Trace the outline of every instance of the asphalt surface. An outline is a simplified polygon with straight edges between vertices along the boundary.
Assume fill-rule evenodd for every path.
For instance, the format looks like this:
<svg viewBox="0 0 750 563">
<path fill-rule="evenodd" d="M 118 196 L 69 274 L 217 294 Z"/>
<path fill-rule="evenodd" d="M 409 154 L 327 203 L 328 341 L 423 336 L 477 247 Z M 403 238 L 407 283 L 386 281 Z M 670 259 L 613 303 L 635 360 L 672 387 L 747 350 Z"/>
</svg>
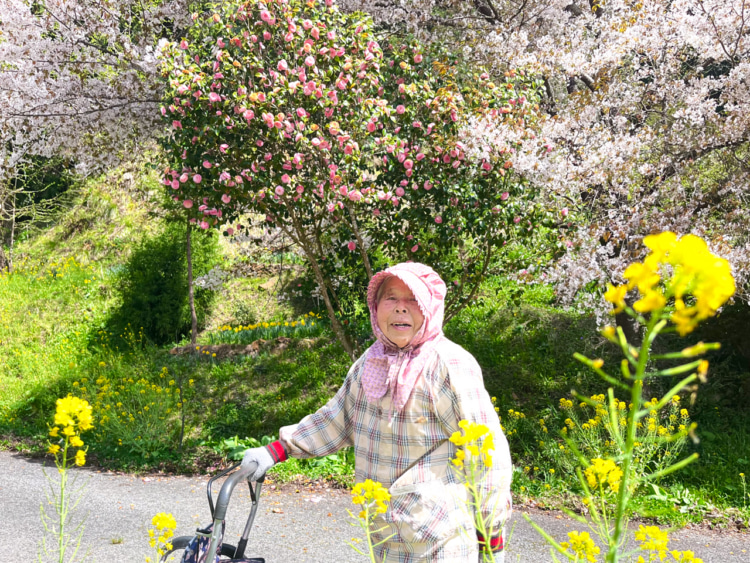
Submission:
<svg viewBox="0 0 750 563">
<path fill-rule="evenodd" d="M 75 515 L 77 520 L 83 519 L 82 554 L 74 560 L 98 563 L 141 563 L 149 552 L 148 531 L 151 519 L 157 512 L 171 512 L 177 520 L 177 535 L 192 535 L 196 527 L 208 523 L 210 517 L 205 492 L 206 477 L 175 477 L 122 475 L 82 468 L 74 470 L 76 488 L 82 490 L 83 497 Z M 359 529 L 351 526 L 347 508 L 352 508 L 349 492 L 328 489 L 284 487 L 273 489 L 267 483 L 262 494 L 260 506 L 247 551 L 247 556 L 264 557 L 268 563 L 359 563 L 367 560 L 357 555 L 347 543 L 362 538 Z M 0 530 L 0 563 L 24 563 L 36 560 L 41 536 L 40 505 L 46 505 L 47 475 L 56 478 L 54 467 L 45 467 L 43 461 L 8 452 L 0 452 L 0 510 L 3 520 Z M 695 529 L 673 532 L 670 549 L 690 549 L 706 563 L 750 563 L 750 534 Z M 544 563 L 552 561 L 547 545 L 516 510 L 510 527 L 512 531 L 505 562 Z M 226 541 L 232 543 L 240 534 L 250 507 L 248 489 L 238 487 L 228 508 Z M 531 517 L 559 541 L 566 540 L 568 531 L 581 530 L 581 525 L 566 516 L 553 512 L 532 511 Z"/>
</svg>

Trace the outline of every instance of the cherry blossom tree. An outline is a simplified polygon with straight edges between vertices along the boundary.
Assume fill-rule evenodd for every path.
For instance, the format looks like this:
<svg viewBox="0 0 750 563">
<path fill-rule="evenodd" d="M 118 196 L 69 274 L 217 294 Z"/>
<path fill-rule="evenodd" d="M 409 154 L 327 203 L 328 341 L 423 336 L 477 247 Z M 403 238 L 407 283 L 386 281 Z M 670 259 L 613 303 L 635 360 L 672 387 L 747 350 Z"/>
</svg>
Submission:
<svg viewBox="0 0 750 563">
<path fill-rule="evenodd" d="M 26 155 L 62 155 L 76 159 L 80 171 L 99 171 L 132 155 L 135 148 L 156 138 L 162 128 L 156 110 L 161 97 L 155 54 L 159 39 L 177 36 L 188 22 L 187 0 L 170 0 L 143 3 L 137 0 L 47 0 L 40 2 L 25 0 L 0 0 L 0 182 L 12 176 Z"/>
<path fill-rule="evenodd" d="M 706 238 L 715 251 L 730 259 L 739 285 L 738 297 L 748 301 L 747 281 L 750 262 L 750 217 L 747 204 L 750 119 L 749 4 L 743 0 L 482 0 L 467 2 L 451 0 L 342 0 L 343 7 L 367 11 L 386 29 L 412 32 L 426 41 L 450 45 L 466 57 L 487 64 L 494 74 L 520 68 L 544 80 L 546 118 L 540 122 L 539 137 L 547 140 L 552 151 L 540 158 L 539 150 L 517 150 L 511 159 L 515 170 L 558 202 L 559 210 L 579 219 L 584 227 L 562 238 L 569 249 L 554 271 L 561 297 L 570 303 L 582 289 L 620 281 L 624 265 L 639 258 L 640 239 L 650 233 L 665 230 L 694 233 Z M 478 142 L 503 146 L 510 136 L 505 128 L 475 120 L 466 132 Z"/>
<path fill-rule="evenodd" d="M 226 223 L 247 210 L 261 213 L 298 245 L 312 270 L 334 330 L 347 352 L 354 357 L 356 349 L 339 322 L 341 306 L 335 272 L 345 260 L 356 265 L 365 283 L 375 270 L 391 260 L 416 259 L 433 264 L 454 286 L 448 302 L 449 316 L 469 303 L 498 248 L 520 236 L 532 236 L 539 225 L 552 220 L 537 203 L 532 186 L 515 175 L 510 155 L 521 142 L 533 143 L 540 85 L 522 72 L 510 72 L 496 85 L 482 69 L 468 70 L 440 50 L 427 51 L 418 43 L 383 42 L 373 31 L 370 18 L 362 13 L 343 15 L 332 2 L 272 0 L 217 4 L 205 13 L 196 13 L 186 38 L 164 47 L 162 71 L 168 89 L 161 112 L 172 133 L 166 144 L 174 158 L 163 179 L 174 199 L 200 228 L 220 227 L 233 236 L 241 227 Z M 461 134 L 474 119 L 509 129 L 516 136 L 504 146 L 468 146 Z"/>
</svg>

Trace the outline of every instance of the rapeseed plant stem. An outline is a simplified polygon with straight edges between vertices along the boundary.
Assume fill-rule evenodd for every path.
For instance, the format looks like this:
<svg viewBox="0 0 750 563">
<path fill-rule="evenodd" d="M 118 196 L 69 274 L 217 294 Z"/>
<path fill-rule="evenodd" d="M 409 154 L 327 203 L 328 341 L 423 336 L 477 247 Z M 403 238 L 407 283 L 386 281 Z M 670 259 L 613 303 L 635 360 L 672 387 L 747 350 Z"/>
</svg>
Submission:
<svg viewBox="0 0 750 563">
<path fill-rule="evenodd" d="M 654 357 L 650 352 L 655 340 L 663 330 L 675 330 L 682 336 L 694 330 L 698 323 L 714 314 L 736 290 L 728 262 L 711 254 L 705 242 L 691 234 L 678 239 L 673 232 L 645 237 L 644 243 L 651 251 L 642 263 L 630 264 L 623 274 L 629 283 L 609 287 L 603 298 L 614 306 L 612 313 L 623 311 L 645 327 L 645 335 L 638 350 L 630 344 L 621 328 L 607 327 L 602 331 L 603 337 L 620 345 L 624 358 L 621 364 L 622 380 L 617 380 L 604 371 L 603 362 L 575 354 L 577 359 L 590 367 L 612 386 L 608 391 L 608 410 L 600 409 L 598 397 L 582 398 L 581 406 L 595 407 L 598 417 L 580 426 L 583 430 L 598 426 L 607 416 L 620 453 L 615 460 L 598 458 L 583 461 L 587 468 L 578 474 L 586 494 L 584 501 L 589 507 L 594 530 L 607 548 L 606 563 L 618 563 L 628 521 L 628 506 L 634 491 L 642 483 L 655 480 L 680 469 L 697 458 L 695 454 L 675 463 L 668 464 L 668 450 L 658 461 L 657 469 L 640 462 L 636 450 L 644 436 L 648 445 L 674 442 L 687 436 L 688 412 L 682 409 L 678 418 L 679 393 L 698 379 L 705 380 L 709 362 L 700 359 L 657 372 L 659 376 L 669 377 L 690 373 L 659 399 L 643 402 L 643 388 L 647 366 Z M 677 561 L 699 561 L 691 552 L 667 551 L 668 534 L 655 527 L 641 527 L 635 536 L 643 551 L 649 552 L 649 561 L 663 561 L 668 553 Z M 560 552 L 560 547 L 571 548 L 574 554 L 563 552 L 569 559 L 596 561 L 593 549 L 587 549 L 589 536 L 571 532 L 569 543 L 558 544 L 551 542 Z M 660 359 L 695 358 L 719 346 L 715 344 L 698 343 L 677 353 L 660 354 Z M 614 386 L 629 390 L 630 405 L 625 405 L 614 397 Z M 659 412 L 669 404 L 671 408 L 668 422 L 657 428 Z M 630 308 L 626 301 L 626 295 L 636 288 L 641 296 Z M 567 429 L 575 429 L 575 423 L 566 421 L 565 438 L 576 453 Z M 620 432 L 621 409 L 626 412 L 624 432 Z M 608 498 L 611 492 L 617 493 L 612 510 Z M 592 490 L 597 494 L 599 503 L 594 502 Z M 638 433 L 639 428 L 645 428 L 641 438 Z M 669 321 L 674 325 L 673 329 L 666 328 Z M 684 301 L 691 295 L 690 305 Z"/>
</svg>

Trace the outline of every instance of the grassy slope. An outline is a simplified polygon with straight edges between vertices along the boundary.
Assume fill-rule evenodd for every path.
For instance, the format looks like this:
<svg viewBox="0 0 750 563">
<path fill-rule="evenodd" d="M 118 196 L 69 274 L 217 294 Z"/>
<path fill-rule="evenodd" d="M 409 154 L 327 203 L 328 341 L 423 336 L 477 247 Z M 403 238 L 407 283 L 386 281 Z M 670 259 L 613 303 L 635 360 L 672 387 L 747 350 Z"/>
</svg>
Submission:
<svg viewBox="0 0 750 563">
<path fill-rule="evenodd" d="M 267 350 L 257 356 L 220 360 L 207 355 L 187 359 L 147 345 L 128 352 L 117 350 L 100 332 L 117 299 L 112 290 L 113 280 L 134 244 L 145 234 L 159 229 L 159 220 L 146 213 L 160 188 L 153 176 L 135 174 L 136 184 L 123 182 L 121 170 L 82 187 L 77 198 L 56 224 L 20 244 L 17 274 L 0 279 L 0 435 L 20 435 L 42 444 L 56 398 L 72 391 L 93 394 L 97 377 L 143 379 L 158 383 L 163 368 L 184 388 L 185 449 L 181 454 L 173 448 L 182 423 L 172 411 L 154 447 L 167 443 L 166 451 L 147 460 L 128 444 L 130 433 L 91 442 L 95 456 L 111 465 L 152 467 L 160 464 L 189 470 L 214 459 L 204 444 L 215 445 L 234 435 L 259 437 L 274 434 L 281 425 L 293 423 L 325 402 L 343 380 L 349 362 L 342 349 L 325 336 L 311 340 L 294 340 L 286 350 Z M 519 302 L 514 285 L 491 279 L 477 305 L 457 317 L 445 332 L 472 352 L 483 367 L 488 391 L 497 398 L 501 414 L 512 408 L 527 413 L 529 418 L 556 416 L 556 402 L 574 387 L 587 394 L 603 392 L 603 386 L 571 359 L 573 350 L 607 358 L 608 350 L 595 331 L 593 321 L 554 308 L 550 288 L 528 287 Z M 737 473 L 748 471 L 748 424 L 713 396 L 696 406 L 698 419 L 711 437 L 698 446 L 706 459 L 668 483 L 673 499 L 642 501 L 642 512 L 674 516 L 673 506 L 684 507 L 699 520 L 711 507 L 742 506 L 743 491 Z M 275 297 L 278 286 L 275 269 L 264 269 L 253 276 L 228 282 L 207 325 L 212 328 L 226 323 L 293 320 L 309 304 L 281 305 Z M 570 489 L 571 477 L 548 472 L 554 463 L 515 440 L 531 442 L 538 437 L 530 427 L 511 441 L 518 464 L 539 465 L 539 471 L 517 479 L 516 493 L 555 500 Z M 232 249 L 224 248 L 229 263 L 237 259 Z M 286 269 L 286 278 L 296 275 L 294 270 Z"/>
</svg>

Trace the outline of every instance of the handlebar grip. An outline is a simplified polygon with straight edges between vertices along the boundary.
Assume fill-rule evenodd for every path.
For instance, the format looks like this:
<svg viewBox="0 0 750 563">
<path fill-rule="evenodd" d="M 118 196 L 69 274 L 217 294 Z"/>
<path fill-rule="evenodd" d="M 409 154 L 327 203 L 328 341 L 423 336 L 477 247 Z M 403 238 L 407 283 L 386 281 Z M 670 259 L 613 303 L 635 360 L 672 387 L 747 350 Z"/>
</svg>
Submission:
<svg viewBox="0 0 750 563">
<path fill-rule="evenodd" d="M 244 481 L 257 470 L 257 463 L 252 463 L 244 467 L 240 466 L 239 470 L 231 474 L 223 483 L 216 501 L 216 507 L 214 513 L 214 520 L 224 520 L 228 506 L 233 490 L 237 484 Z"/>
</svg>

